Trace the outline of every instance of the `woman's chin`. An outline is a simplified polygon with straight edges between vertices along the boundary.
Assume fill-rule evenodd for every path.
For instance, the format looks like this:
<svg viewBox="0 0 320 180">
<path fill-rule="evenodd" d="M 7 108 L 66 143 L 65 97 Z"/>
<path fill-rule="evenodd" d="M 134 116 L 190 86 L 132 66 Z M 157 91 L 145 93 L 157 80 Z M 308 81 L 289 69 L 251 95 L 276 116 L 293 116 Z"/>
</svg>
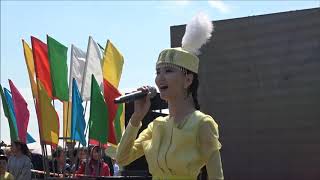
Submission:
<svg viewBox="0 0 320 180">
<path fill-rule="evenodd" d="M 166 94 L 165 93 L 161 93 L 160 91 L 160 98 L 163 100 L 167 101 L 168 98 Z"/>
</svg>

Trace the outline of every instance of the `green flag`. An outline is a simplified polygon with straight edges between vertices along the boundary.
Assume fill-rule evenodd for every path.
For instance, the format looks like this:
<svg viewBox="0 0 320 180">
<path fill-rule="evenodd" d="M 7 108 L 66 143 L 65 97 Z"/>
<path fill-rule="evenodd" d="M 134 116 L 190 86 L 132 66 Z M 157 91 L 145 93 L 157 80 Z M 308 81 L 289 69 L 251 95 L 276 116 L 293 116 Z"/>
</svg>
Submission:
<svg viewBox="0 0 320 180">
<path fill-rule="evenodd" d="M 62 101 L 67 101 L 69 98 L 68 92 L 67 72 L 68 74 L 67 63 L 67 50 L 69 49 L 54 39 L 47 35 L 48 55 L 49 59 L 51 76 L 52 84 L 53 96 L 56 97 Z"/>
<path fill-rule="evenodd" d="M 4 94 L 2 86 L 0 85 L 1 90 L 0 90 L 2 102 L 3 108 L 4 113 L 8 120 L 10 131 L 10 135 L 11 141 L 15 141 L 18 140 L 18 135 L 17 128 L 15 128 L 14 119 L 15 117 L 13 113 L 15 112 L 10 111 L 10 109 L 7 101 Z"/>
<path fill-rule="evenodd" d="M 92 75 L 91 82 L 91 97 L 90 108 L 89 129 L 89 139 L 97 140 L 98 141 L 103 144 L 107 144 L 108 134 L 108 110 L 99 86 L 94 76 L 95 75 Z"/>
</svg>

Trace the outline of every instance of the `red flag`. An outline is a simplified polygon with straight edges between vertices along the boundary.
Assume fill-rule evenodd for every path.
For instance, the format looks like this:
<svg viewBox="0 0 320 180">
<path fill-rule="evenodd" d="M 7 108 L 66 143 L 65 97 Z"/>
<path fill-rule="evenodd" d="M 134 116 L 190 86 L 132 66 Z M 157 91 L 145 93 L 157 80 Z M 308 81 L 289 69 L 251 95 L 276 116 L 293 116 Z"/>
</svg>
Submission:
<svg viewBox="0 0 320 180">
<path fill-rule="evenodd" d="M 31 39 L 33 55 L 35 67 L 36 76 L 42 83 L 49 97 L 52 98 L 52 84 L 51 77 L 50 66 L 48 58 L 48 50 L 47 45 L 38 39 L 32 36 L 31 35 Z"/>
<path fill-rule="evenodd" d="M 114 99 L 122 95 L 119 92 L 111 83 L 104 79 L 103 81 L 104 87 L 104 97 L 108 110 L 108 119 L 105 120 L 108 121 L 108 143 L 110 143 L 116 145 L 119 143 L 117 137 L 116 131 L 118 132 L 116 128 L 115 127 L 114 123 L 116 116 L 117 111 L 118 109 L 118 105 L 114 103 Z M 89 144 L 94 145 L 99 145 L 99 144 L 99 142 L 93 139 L 89 139 Z M 101 145 L 106 148 L 109 146 L 106 144 L 100 144 Z"/>
<path fill-rule="evenodd" d="M 12 81 L 10 80 L 9 79 L 9 83 L 11 91 L 13 104 L 15 113 L 19 139 L 23 142 L 26 143 L 27 135 L 27 130 L 30 114 L 29 115 L 28 105 L 27 103 L 16 87 L 14 85 Z"/>
<path fill-rule="evenodd" d="M 109 127 L 108 142 L 116 145 L 119 142 L 117 142 L 115 129 L 114 122 L 116 115 L 118 107 L 118 105 L 114 103 L 114 99 L 120 96 L 121 96 L 120 92 L 109 82 L 105 79 L 103 80 L 104 86 L 104 94 L 105 102 L 106 102 L 109 114 L 108 120 L 109 119 L 108 124 L 109 122 Z"/>
</svg>

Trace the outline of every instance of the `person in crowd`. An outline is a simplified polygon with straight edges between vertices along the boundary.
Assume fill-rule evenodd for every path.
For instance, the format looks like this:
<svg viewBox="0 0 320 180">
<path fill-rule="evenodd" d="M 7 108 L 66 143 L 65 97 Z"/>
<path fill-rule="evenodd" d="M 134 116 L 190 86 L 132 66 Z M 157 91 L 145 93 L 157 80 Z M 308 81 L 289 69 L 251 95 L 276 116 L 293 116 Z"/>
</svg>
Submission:
<svg viewBox="0 0 320 180">
<path fill-rule="evenodd" d="M 168 103 L 169 116 L 159 117 L 149 124 L 147 128 L 141 132 L 136 140 L 137 135 L 142 123 L 141 122 L 150 108 L 150 94 L 140 99 L 135 100 L 134 105 L 134 111 L 118 146 L 116 156 L 116 160 L 119 165 L 127 165 L 145 154 L 149 170 L 154 179 L 197 179 L 202 167 L 206 166 L 209 180 L 222 180 L 224 179 L 220 154 L 221 145 L 218 139 L 218 125 L 211 116 L 201 112 L 197 97 L 197 92 L 199 84 L 198 72 L 199 62 L 198 54 L 200 47 L 210 39 L 213 28 L 212 23 L 205 14 L 198 14 L 186 27 L 186 31 L 182 41 L 182 47 L 171 48 L 163 50 L 159 55 L 156 64 L 156 75 L 155 82 L 160 92 L 160 97 Z M 147 93 L 151 87 L 144 86 L 138 89 Z"/>
<path fill-rule="evenodd" d="M 52 160 L 49 165 L 50 169 L 50 172 L 58 173 L 61 174 L 66 173 L 70 173 L 71 171 L 71 167 L 67 162 L 66 164 L 66 159 L 65 154 L 62 148 L 60 146 L 56 148 L 56 149 L 52 154 L 53 159 Z"/>
<path fill-rule="evenodd" d="M 114 171 L 113 167 L 112 158 L 107 155 L 106 156 L 105 149 L 103 149 L 102 154 L 102 158 L 104 162 L 108 165 L 110 172 L 110 176 L 113 176 L 114 175 Z"/>
<path fill-rule="evenodd" d="M 31 178 L 31 171 L 32 165 L 30 157 L 30 152 L 26 144 L 22 142 L 18 141 L 13 141 L 11 147 L 12 154 L 9 159 L 8 162 L 8 172 L 12 174 L 13 175 L 15 180 L 30 180 Z"/>
<path fill-rule="evenodd" d="M 113 176 L 120 176 L 121 175 L 120 170 L 120 168 L 116 161 L 113 159 L 112 159 L 114 174 L 113 172 Z"/>
<path fill-rule="evenodd" d="M 14 179 L 13 175 L 8 172 L 7 173 L 7 168 L 8 158 L 3 154 L 1 154 L 0 157 L 0 179 L 3 180 L 14 180 Z"/>
<path fill-rule="evenodd" d="M 75 173 L 78 174 L 82 174 L 92 176 L 110 176 L 110 170 L 108 164 L 105 163 L 102 158 L 102 148 L 98 146 L 94 146 L 91 150 L 89 162 L 88 163 L 86 162 L 82 163 L 77 172 Z"/>
<path fill-rule="evenodd" d="M 72 172 L 74 172 L 78 171 L 80 165 L 86 162 L 86 157 L 88 152 L 86 148 L 84 147 L 80 147 L 82 148 L 76 149 L 74 150 L 73 153 L 74 158 L 73 159 L 74 161 L 72 167 Z"/>
<path fill-rule="evenodd" d="M 6 147 L 2 150 L 4 150 L 4 153 L 8 159 L 10 158 L 12 154 L 11 147 Z"/>
</svg>

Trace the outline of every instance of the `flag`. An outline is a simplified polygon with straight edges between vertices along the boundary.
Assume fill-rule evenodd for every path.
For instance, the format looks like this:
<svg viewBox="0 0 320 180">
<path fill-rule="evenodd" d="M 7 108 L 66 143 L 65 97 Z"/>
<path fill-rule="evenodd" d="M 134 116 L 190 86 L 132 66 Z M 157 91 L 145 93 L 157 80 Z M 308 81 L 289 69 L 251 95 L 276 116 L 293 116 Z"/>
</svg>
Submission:
<svg viewBox="0 0 320 180">
<path fill-rule="evenodd" d="M 1 85 L 0 84 L 1 89 L 0 94 L 1 92 L 1 96 L 4 113 L 8 120 L 10 132 L 10 135 L 11 141 L 15 141 L 19 139 L 18 137 L 18 133 L 17 131 L 15 119 L 14 115 L 13 108 L 10 108 L 10 103 L 13 107 L 12 103 L 8 102 L 9 101 L 11 100 L 10 91 L 5 88 L 4 89 L 5 92 L 3 92 L 3 89 Z"/>
<path fill-rule="evenodd" d="M 33 143 L 37 141 L 28 133 L 27 134 L 27 144 Z"/>
<path fill-rule="evenodd" d="M 109 125 L 109 137 L 108 142 L 114 145 L 117 145 L 121 138 L 122 133 L 124 128 L 124 104 L 118 104 L 120 105 L 114 103 L 114 99 L 121 95 L 119 91 L 117 90 L 121 76 L 124 62 L 124 58 L 123 57 L 116 47 L 112 44 L 110 40 L 108 40 L 104 53 L 103 63 L 104 91 L 104 97 L 108 107 L 109 115 L 108 119 Z"/>
<path fill-rule="evenodd" d="M 52 84 L 52 90 L 53 96 L 57 98 L 62 101 L 68 101 L 68 86 L 67 75 L 68 71 L 67 66 L 67 50 L 69 49 L 51 37 L 47 35 L 48 53 L 50 68 Z"/>
<path fill-rule="evenodd" d="M 85 130 L 86 125 L 84 117 L 84 109 L 82 105 L 82 101 L 80 93 L 78 89 L 77 84 L 75 79 L 73 79 L 73 83 L 72 84 L 73 88 L 72 101 L 72 114 L 71 123 L 72 121 L 71 138 L 73 140 L 77 140 L 84 146 L 86 146 L 86 140 L 84 132 Z"/>
<path fill-rule="evenodd" d="M 9 122 L 10 134 L 11 139 L 12 141 L 19 140 L 18 132 L 17 123 L 15 115 L 14 106 L 12 100 L 11 93 L 8 89 L 4 88 L 4 95 L 6 103 L 6 105 L 8 109 L 10 115 L 7 117 L 9 117 L 11 118 L 11 123 Z M 28 133 L 27 134 L 27 138 L 26 142 L 27 144 L 31 143 L 36 142 L 32 136 Z M 16 138 L 11 136 L 11 130 L 13 131 L 15 137 L 16 135 Z M 1 94 L 3 93 L 1 87 Z M 4 103 L 3 105 L 5 105 Z M 8 118 L 8 120 L 10 119 Z"/>
<path fill-rule="evenodd" d="M 23 40 L 22 39 L 23 47 L 24 51 L 25 61 L 27 67 L 29 78 L 30 83 L 33 97 L 35 100 L 38 96 L 37 89 L 36 78 L 35 71 L 35 67 L 33 57 L 32 50 L 27 43 Z M 27 144 L 31 143 L 36 142 L 32 136 L 28 133 L 27 134 Z"/>
<path fill-rule="evenodd" d="M 115 119 L 114 122 L 115 130 L 116 144 L 118 144 L 120 142 L 123 132 L 125 128 L 125 105 L 123 104 L 118 104 L 118 106 Z"/>
<path fill-rule="evenodd" d="M 11 80 L 9 80 L 9 83 L 11 91 L 15 117 L 17 126 L 19 139 L 23 142 L 26 143 L 27 137 L 27 131 L 29 120 L 30 114 L 28 108 L 28 104 L 15 86 Z"/>
<path fill-rule="evenodd" d="M 71 137 L 71 122 L 72 102 L 71 104 L 72 96 L 72 84 L 73 78 L 76 80 L 78 87 L 82 87 L 82 83 L 84 70 L 86 54 L 85 52 L 73 45 L 71 45 L 71 56 L 70 63 L 69 90 L 69 102 L 64 102 L 63 105 L 63 131 L 64 137 Z"/>
<path fill-rule="evenodd" d="M 108 126 L 109 126 L 108 142 L 113 144 L 116 145 L 121 140 L 117 138 L 120 137 L 121 137 L 121 133 L 120 120 L 120 115 L 118 115 L 118 119 L 116 121 L 116 119 L 118 108 L 119 106 L 122 110 L 122 106 L 114 103 L 114 99 L 120 96 L 122 96 L 121 95 L 115 87 L 105 79 L 104 80 L 104 98 L 107 105 L 108 113 Z M 120 109 L 118 113 L 121 113 L 122 111 Z M 118 134 L 116 133 L 120 133 L 120 135 Z M 117 128 L 119 129 L 114 129 Z"/>
<path fill-rule="evenodd" d="M 45 144 L 49 144 L 57 147 L 59 135 L 59 122 L 58 115 L 51 103 L 51 100 L 44 87 L 41 82 L 41 81 L 37 80 L 38 87 L 39 101 L 38 105 L 35 107 L 38 107 L 39 116 L 41 120 L 39 124 L 40 128 L 41 137 L 41 141 L 45 143 Z"/>
<path fill-rule="evenodd" d="M 50 98 L 54 97 L 53 96 L 52 91 L 52 86 L 51 75 L 50 66 L 48 58 L 48 50 L 47 45 L 38 39 L 32 36 L 31 35 L 31 40 L 32 46 L 33 56 L 35 68 L 36 78 L 41 81 L 45 90 Z"/>
<path fill-rule="evenodd" d="M 86 61 L 86 53 L 80 49 L 73 45 L 71 45 L 71 54 L 70 67 L 69 86 L 69 98 L 71 101 L 72 93 L 72 82 L 73 78 L 76 80 L 78 87 L 82 87 L 82 83 L 83 79 L 84 69 Z"/>
<path fill-rule="evenodd" d="M 108 40 L 106 46 L 104 53 L 103 64 L 103 78 L 113 85 L 116 88 L 118 88 L 120 79 L 121 78 L 123 63 L 124 65 L 124 59 L 123 57 L 116 47 L 112 44 L 110 40 Z"/>
<path fill-rule="evenodd" d="M 69 101 L 63 101 L 63 137 L 68 138 L 72 137 L 71 136 L 71 117 L 72 105 L 71 100 Z M 71 142 L 71 141 L 67 139 L 67 142 Z"/>
<path fill-rule="evenodd" d="M 29 46 L 24 40 L 22 40 L 24 52 L 25 60 L 28 72 L 30 82 L 33 96 L 33 98 L 36 98 L 37 96 L 37 87 L 36 82 L 35 69 L 33 57 L 31 48 Z"/>
<path fill-rule="evenodd" d="M 93 139 L 98 141 L 103 144 L 107 144 L 108 134 L 108 124 L 107 120 L 108 116 L 108 110 L 102 94 L 98 84 L 93 74 L 91 80 L 92 81 L 91 86 L 91 97 L 90 108 L 89 129 L 89 139 Z"/>
<path fill-rule="evenodd" d="M 91 89 L 90 88 L 91 79 L 91 75 L 94 75 L 100 87 L 103 83 L 103 78 L 101 64 L 101 59 L 100 50 L 97 44 L 92 38 L 90 35 L 89 39 L 86 57 L 86 61 L 84 71 L 83 82 L 82 80 L 81 95 L 83 100 L 86 101 L 90 100 Z"/>
</svg>

